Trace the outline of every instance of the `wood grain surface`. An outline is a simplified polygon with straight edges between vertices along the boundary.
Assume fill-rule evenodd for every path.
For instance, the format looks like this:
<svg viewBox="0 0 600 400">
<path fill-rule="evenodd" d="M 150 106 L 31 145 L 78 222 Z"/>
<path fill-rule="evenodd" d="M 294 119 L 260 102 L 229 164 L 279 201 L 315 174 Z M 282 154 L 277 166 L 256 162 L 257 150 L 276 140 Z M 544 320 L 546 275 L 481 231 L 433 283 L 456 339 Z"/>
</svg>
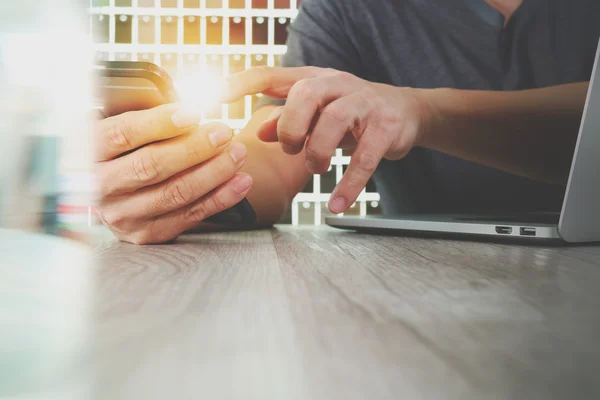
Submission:
<svg viewBox="0 0 600 400">
<path fill-rule="evenodd" d="M 102 399 L 530 399 L 600 399 L 600 247 L 545 247 L 360 234 L 325 228 L 281 226 L 272 230 L 182 236 L 175 244 L 142 247 L 111 242 L 99 248 L 100 269 L 96 319 L 96 343 L 97 392 Z"/>
</svg>

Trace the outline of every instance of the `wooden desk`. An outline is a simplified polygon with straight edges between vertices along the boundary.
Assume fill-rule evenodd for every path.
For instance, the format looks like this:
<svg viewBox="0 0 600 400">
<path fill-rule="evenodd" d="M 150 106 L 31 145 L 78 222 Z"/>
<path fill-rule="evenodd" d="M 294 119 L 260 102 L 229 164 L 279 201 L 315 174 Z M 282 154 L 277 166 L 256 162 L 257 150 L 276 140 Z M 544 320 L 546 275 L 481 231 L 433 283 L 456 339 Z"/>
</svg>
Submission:
<svg viewBox="0 0 600 400">
<path fill-rule="evenodd" d="M 419 398 L 486 399 L 600 398 L 600 247 L 538 247 L 358 234 L 325 228 L 302 228 L 280 227 L 274 230 L 188 236 L 171 245 L 140 247 L 116 243 L 97 250 L 101 256 L 97 335 L 100 398 L 110 399 L 415 399 Z"/>
</svg>

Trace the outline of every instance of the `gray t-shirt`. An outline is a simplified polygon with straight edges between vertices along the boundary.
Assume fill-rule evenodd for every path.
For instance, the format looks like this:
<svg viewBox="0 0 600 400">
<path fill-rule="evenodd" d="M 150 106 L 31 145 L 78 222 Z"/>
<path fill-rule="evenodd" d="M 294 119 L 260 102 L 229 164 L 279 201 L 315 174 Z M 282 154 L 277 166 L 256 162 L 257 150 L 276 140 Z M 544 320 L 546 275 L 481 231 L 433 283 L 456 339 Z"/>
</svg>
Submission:
<svg viewBox="0 0 600 400">
<path fill-rule="evenodd" d="M 519 90 L 589 80 L 600 33 L 600 0 L 525 0 L 505 27 L 502 15 L 483 0 L 304 0 L 298 16 L 289 29 L 288 50 L 282 61 L 283 66 L 312 66 L 329 67 L 349 72 L 367 80 L 401 86 L 428 88 L 445 87 L 482 90 Z M 384 213 L 441 212 L 480 212 L 559 211 L 565 188 L 539 183 L 423 148 L 415 148 L 401 161 L 382 160 L 373 178 L 382 198 Z M 260 105 L 279 102 L 274 99 L 263 98 Z"/>
</svg>

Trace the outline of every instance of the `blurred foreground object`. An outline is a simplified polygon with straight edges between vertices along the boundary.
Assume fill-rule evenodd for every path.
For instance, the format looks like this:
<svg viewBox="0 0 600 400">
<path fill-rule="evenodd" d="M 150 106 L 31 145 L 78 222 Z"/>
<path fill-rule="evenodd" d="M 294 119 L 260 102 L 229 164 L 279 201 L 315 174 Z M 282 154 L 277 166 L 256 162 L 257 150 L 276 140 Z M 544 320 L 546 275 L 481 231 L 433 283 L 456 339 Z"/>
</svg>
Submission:
<svg viewBox="0 0 600 400">
<path fill-rule="evenodd" d="M 87 34 L 84 4 L 74 0 L 44 1 L 22 0 L 0 3 L 0 226 L 30 231 L 41 231 L 49 233 L 63 233 L 69 231 L 84 231 L 81 226 L 88 226 L 93 198 L 93 186 L 91 182 L 92 150 L 87 115 L 91 102 L 89 92 L 89 72 L 91 49 Z M 67 212 L 85 204 L 84 218 L 75 219 Z M 62 212 L 57 216 L 57 206 Z"/>
<path fill-rule="evenodd" d="M 91 373 L 85 366 L 90 354 L 91 339 L 90 334 L 93 286 L 93 267 L 91 250 L 87 246 L 60 238 L 0 228 L 0 399 L 84 400 L 90 397 L 92 389 Z"/>
<path fill-rule="evenodd" d="M 90 133 L 87 127 L 89 52 L 83 21 L 84 9 L 72 0 L 20 0 L 0 2 L 0 399 L 88 399 L 91 389 L 89 377 L 83 367 L 89 348 L 89 316 L 91 308 L 93 262 L 89 247 L 63 239 L 40 234 L 57 232 L 56 205 L 69 199 L 85 197 L 88 204 L 93 199 L 89 175 L 91 166 Z M 86 185 L 72 186 L 70 192 L 60 190 L 59 182 L 74 173 L 87 174 Z"/>
</svg>

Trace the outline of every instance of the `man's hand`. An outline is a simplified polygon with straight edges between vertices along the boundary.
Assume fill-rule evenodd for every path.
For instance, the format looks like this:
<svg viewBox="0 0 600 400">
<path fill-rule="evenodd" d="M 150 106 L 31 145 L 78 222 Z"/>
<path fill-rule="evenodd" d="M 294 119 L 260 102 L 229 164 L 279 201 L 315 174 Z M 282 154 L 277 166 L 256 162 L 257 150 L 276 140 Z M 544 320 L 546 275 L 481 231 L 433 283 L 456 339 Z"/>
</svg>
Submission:
<svg viewBox="0 0 600 400">
<path fill-rule="evenodd" d="M 160 243 L 174 239 L 181 233 L 195 227 L 206 218 L 233 206 L 244 198 L 252 185 L 251 176 L 236 173 L 246 161 L 246 147 L 238 142 L 232 142 L 232 131 L 227 126 L 215 123 L 198 126 L 198 120 L 190 115 L 178 110 L 178 105 L 171 104 L 144 111 L 130 112 L 96 122 L 97 156 L 97 175 L 100 192 L 99 215 L 104 224 L 108 226 L 120 240 L 139 244 Z"/>
<path fill-rule="evenodd" d="M 326 173 L 335 149 L 340 147 L 354 149 L 348 169 L 333 192 L 328 206 L 333 213 L 343 212 L 351 206 L 368 182 L 382 158 L 399 159 L 405 156 L 413 146 L 418 145 L 428 118 L 429 108 L 417 95 L 415 90 L 368 82 L 350 74 L 333 70 L 313 67 L 289 68 L 271 68 L 259 67 L 231 76 L 229 80 L 229 89 L 225 101 L 232 102 L 245 95 L 260 93 L 279 98 L 287 98 L 286 105 L 275 110 L 259 128 L 258 135 L 263 141 L 279 141 L 284 152 L 291 155 L 300 153 L 305 148 L 306 166 L 310 173 Z"/>
</svg>

